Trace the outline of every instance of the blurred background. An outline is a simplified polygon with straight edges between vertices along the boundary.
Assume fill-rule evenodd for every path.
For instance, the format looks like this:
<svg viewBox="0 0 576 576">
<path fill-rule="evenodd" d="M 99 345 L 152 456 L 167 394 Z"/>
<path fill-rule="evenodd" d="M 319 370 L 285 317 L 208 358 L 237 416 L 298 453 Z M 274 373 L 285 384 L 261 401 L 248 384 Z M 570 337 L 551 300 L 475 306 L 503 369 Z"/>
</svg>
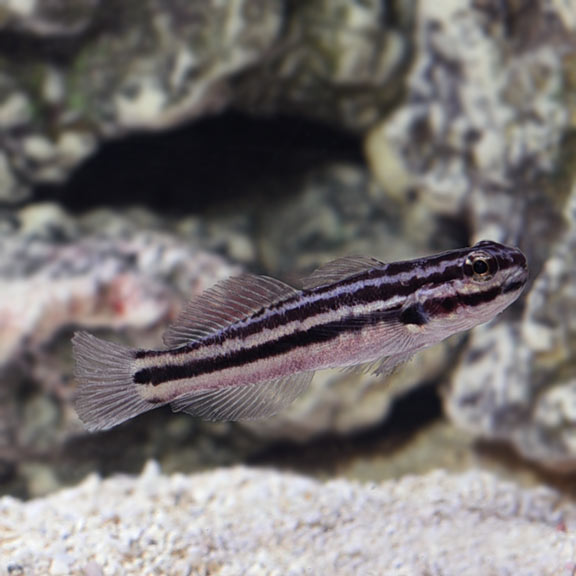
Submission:
<svg viewBox="0 0 576 576">
<path fill-rule="evenodd" d="M 441 468 L 451 471 L 486 469 L 526 486 L 548 483 L 571 493 L 576 460 L 576 231 L 575 142 L 576 8 L 571 2 L 468 0 L 444 2 L 320 0 L 155 1 L 151 0 L 52 0 L 21 2 L 0 1 L 0 492 L 29 499 L 77 482 L 90 473 L 139 472 L 149 458 L 158 460 L 164 472 L 190 472 L 239 463 L 270 466 L 325 478 L 340 476 L 372 482 Z M 188 299 L 223 278 L 248 270 L 295 282 L 321 264 L 343 255 L 362 254 L 389 261 L 472 244 L 484 238 L 519 246 L 528 257 L 532 279 L 523 296 L 498 319 L 417 355 L 388 378 L 331 371 L 317 373 L 310 391 L 282 415 L 249 423 L 206 423 L 162 408 L 105 433 L 87 435 L 71 406 L 74 387 L 70 337 L 77 328 L 140 348 L 160 348 L 162 333 Z"/>
</svg>

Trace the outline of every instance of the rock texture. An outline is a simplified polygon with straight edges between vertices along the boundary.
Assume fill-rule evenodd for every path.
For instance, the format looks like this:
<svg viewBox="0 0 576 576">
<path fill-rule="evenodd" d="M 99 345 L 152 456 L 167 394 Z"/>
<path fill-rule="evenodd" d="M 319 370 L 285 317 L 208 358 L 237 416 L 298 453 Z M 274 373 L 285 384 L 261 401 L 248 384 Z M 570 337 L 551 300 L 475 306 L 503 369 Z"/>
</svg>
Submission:
<svg viewBox="0 0 576 576">
<path fill-rule="evenodd" d="M 361 168 L 342 163 L 316 171 L 303 179 L 297 193 L 287 198 L 264 204 L 258 218 L 262 222 L 256 239 L 261 259 L 270 274 L 297 283 L 300 279 L 293 272 L 302 271 L 301 276 L 324 263 L 344 254 L 370 254 L 384 261 L 392 261 L 452 248 L 456 241 L 448 232 L 434 234 L 435 223 L 431 222 L 414 230 L 404 229 L 405 222 L 397 204 L 388 197 L 385 191 Z M 388 416 L 396 399 L 424 383 L 434 382 L 455 361 L 462 338 L 458 337 L 421 352 L 386 378 L 337 370 L 321 371 L 314 376 L 310 390 L 292 406 L 273 418 L 241 423 L 261 438 L 289 439 L 303 441 L 327 433 L 349 434 L 376 425 Z M 283 218 L 275 217 L 280 212 Z"/>
<path fill-rule="evenodd" d="M 224 213 L 207 221 L 192 217 L 176 219 L 171 223 L 144 210 L 94 211 L 76 218 L 52 204 L 37 204 L 13 213 L 1 221 L 0 293 L 5 293 L 0 310 L 0 368 L 7 379 L 28 383 L 22 395 L 16 386 L 1 389 L 0 457 L 16 464 L 19 475 L 25 476 L 25 493 L 38 495 L 77 478 L 76 473 L 70 478 L 65 461 L 54 464 L 52 469 L 27 460 L 59 449 L 83 430 L 69 402 L 74 390 L 69 339 L 72 328 L 112 331 L 107 337 L 128 339 L 136 347 L 162 348 L 161 334 L 185 301 L 220 279 L 241 271 L 212 252 L 225 252 L 233 259 L 254 267 L 255 254 L 259 252 L 269 274 L 298 283 L 296 270 L 308 271 L 342 253 L 369 253 L 372 246 L 386 246 L 377 256 L 389 260 L 430 252 L 421 236 L 401 245 L 393 241 L 400 222 L 393 205 L 387 206 L 383 190 L 373 183 L 360 168 L 342 164 L 302 179 L 301 192 L 281 206 L 282 220 L 271 216 L 280 207 L 274 200 L 250 209 L 247 219 Z M 307 440 L 326 433 L 352 433 L 380 423 L 390 412 L 396 398 L 443 373 L 457 355 L 458 339 L 422 353 L 387 379 L 369 374 L 358 375 L 337 371 L 318 372 L 308 393 L 278 417 L 238 424 L 257 437 L 253 450 L 274 440 Z M 154 453 L 164 463 L 178 460 L 174 450 L 181 450 L 181 467 L 191 471 L 215 463 L 194 437 L 185 449 L 178 439 L 197 428 L 199 422 L 185 416 L 184 422 L 167 411 L 128 425 L 124 441 L 132 437 L 134 461 L 128 469 L 132 471 L 146 454 Z M 229 427 L 229 447 L 223 450 L 225 463 L 238 461 L 229 453 L 234 450 L 237 428 Z M 142 435 L 139 427 L 158 427 L 166 433 L 163 441 L 159 435 Z M 246 226 L 245 220 L 261 221 L 257 235 Z M 371 210 L 374 197 L 383 204 L 380 211 Z M 447 247 L 447 235 L 437 240 L 438 249 Z M 73 447 L 67 456 L 82 460 L 85 449 L 73 455 Z M 118 461 L 113 449 L 105 452 L 109 461 Z M 219 435 L 218 429 L 208 425 L 206 433 Z M 167 420 L 175 426 L 155 423 Z"/>
<path fill-rule="evenodd" d="M 417 228 L 426 205 L 425 222 L 434 214 L 465 219 L 472 240 L 490 238 L 522 246 L 528 255 L 533 281 L 524 298 L 496 323 L 473 331 L 466 352 L 452 378 L 452 392 L 447 395 L 446 408 L 456 424 L 484 438 L 506 440 L 522 454 L 554 469 L 576 469 L 572 399 L 576 369 L 572 320 L 574 251 L 574 172 L 570 167 L 559 173 L 558 168 L 573 163 L 574 149 L 568 137 L 574 129 L 574 105 L 571 95 L 571 78 L 575 63 L 573 2 L 535 3 L 531 5 L 478 3 L 464 0 L 446 2 L 421 4 L 417 13 L 416 32 L 419 47 L 408 79 L 408 95 L 395 111 L 369 134 L 367 148 L 373 170 L 388 192 L 407 205 L 403 217 Z"/>
<path fill-rule="evenodd" d="M 201 248 L 197 242 L 186 245 L 185 236 L 202 233 L 202 226 L 194 226 L 194 219 L 181 219 L 182 236 L 178 240 L 160 220 L 143 211 L 126 211 L 121 217 L 109 211 L 95 212 L 81 218 L 74 218 L 54 205 L 37 204 L 0 218 L 0 443 L 0 473 L 5 483 L 15 475 L 27 478 L 24 493 L 46 492 L 58 485 L 57 475 L 70 469 L 69 463 L 55 464 L 54 458 L 72 437 L 84 431 L 70 403 L 74 388 L 69 338 L 73 329 L 112 330 L 122 332 L 125 339 L 138 332 L 137 346 L 161 347 L 161 334 L 178 313 L 186 300 L 221 279 L 240 272 L 240 268 Z M 77 469 L 86 453 L 80 448 L 75 455 Z M 33 462 L 41 454 L 40 460 L 52 460 L 51 464 Z"/>
<path fill-rule="evenodd" d="M 309 116 L 354 130 L 365 130 L 382 116 L 403 88 L 402 76 L 410 57 L 410 35 L 416 3 L 411 0 L 382 2 L 374 0 L 359 3 L 349 0 L 311 0 L 305 3 L 286 2 L 287 7 L 284 34 L 269 58 L 234 85 L 234 101 L 244 108 L 258 112 L 286 112 Z"/>
<path fill-rule="evenodd" d="M 374 122 L 391 98 L 380 87 L 396 76 L 406 55 L 406 40 L 403 33 L 409 22 L 412 3 L 403 3 L 395 23 L 382 2 L 320 1 L 302 3 L 237 0 L 228 2 L 197 0 L 146 1 L 64 0 L 52 1 L 10 2 L 2 8 L 0 27 L 0 151 L 0 201 L 14 201 L 30 194 L 30 184 L 61 181 L 105 140 L 137 131 L 167 128 L 220 111 L 232 103 L 253 113 L 295 111 L 358 128 Z"/>
<path fill-rule="evenodd" d="M 25 503 L 6 497 L 0 499 L 0 575 L 59 576 L 169 574 L 258 575 L 262 574 L 321 575 L 375 574 L 384 575 L 434 574 L 448 576 L 521 574 L 539 576 L 568 574 L 575 568 L 576 509 L 549 489 L 524 490 L 479 473 L 452 477 L 442 472 L 367 487 L 338 480 L 322 484 L 308 478 L 243 468 L 223 469 L 197 476 L 162 476 L 155 465 L 149 464 L 140 478 L 115 478 L 103 481 L 93 475 L 76 488 Z"/>
<path fill-rule="evenodd" d="M 431 211 L 462 216 L 464 207 L 469 209 L 473 236 L 517 240 L 529 195 L 525 188 L 537 175 L 552 170 L 559 155 L 562 136 L 572 126 L 570 93 L 563 90 L 571 61 L 560 58 L 561 51 L 573 48 L 568 35 L 571 30 L 558 3 L 534 3 L 530 8 L 510 3 L 500 5 L 462 0 L 452 0 L 441 3 L 425 3 L 418 8 L 415 31 L 418 48 L 409 76 L 407 96 L 390 117 L 374 128 L 368 139 L 368 151 L 374 173 L 391 192 L 403 197 L 408 189 L 416 189 L 419 198 Z"/>
<path fill-rule="evenodd" d="M 574 307 L 575 191 L 573 130 L 576 9 L 573 0 L 523 3 L 462 0 L 413 3 L 345 0 L 271 3 L 258 0 L 141 2 L 104 0 L 4 2 L 0 24 L 0 202 L 30 196 L 33 184 L 63 179 L 105 141 L 137 131 L 178 126 L 233 105 L 258 116 L 286 112 L 316 118 L 365 136 L 370 169 L 341 163 L 278 183 L 288 200 L 239 201 L 232 216 L 215 211 L 196 219 L 143 216 L 105 211 L 82 218 L 33 204 L 25 210 L 6 208 L 0 216 L 0 294 L 0 361 L 5 379 L 18 385 L 0 388 L 4 449 L 14 444 L 14 414 L 23 414 L 27 423 L 45 423 L 16 436 L 42 436 L 58 419 L 46 398 L 20 410 L 14 399 L 33 382 L 58 397 L 57 407 L 74 427 L 73 412 L 59 398 L 71 395 L 68 337 L 71 325 L 113 330 L 128 329 L 139 345 L 158 346 L 160 332 L 182 300 L 233 269 L 215 251 L 248 268 L 291 280 L 319 264 L 347 253 L 369 253 L 388 260 L 419 255 L 489 237 L 521 246 L 528 254 L 533 283 L 523 299 L 491 326 L 475 330 L 466 344 L 458 340 L 420 355 L 387 382 L 368 376 L 357 379 L 338 373 L 319 374 L 308 396 L 278 418 L 249 425 L 262 438 L 306 439 L 325 432 L 348 433 L 377 423 L 388 415 L 395 398 L 427 381 L 452 382 L 444 403 L 454 423 L 480 437 L 507 441 L 527 457 L 554 468 L 576 469 L 573 399 L 576 379 L 572 314 Z M 62 351 L 50 359 L 37 356 L 42 347 L 58 346 L 56 334 L 63 334 Z"/>
<path fill-rule="evenodd" d="M 102 140 L 134 130 L 166 127 L 222 109 L 230 99 L 228 91 L 229 77 L 246 69 L 262 58 L 277 38 L 281 24 L 282 3 L 241 0 L 231 2 L 177 1 L 162 3 L 148 0 L 144 2 L 30 2 L 23 8 L 12 2 L 6 9 L 4 34 L 9 41 L 0 76 L 0 169 L 0 198 L 13 200 L 28 193 L 19 175 L 26 172 L 28 182 L 58 181 L 67 176 L 72 168 L 94 151 Z M 8 49 L 16 44 L 21 47 L 16 55 Z"/>
<path fill-rule="evenodd" d="M 566 204 L 562 232 L 526 298 L 526 306 L 523 316 L 512 323 L 479 329 L 473 333 L 468 351 L 454 377 L 452 392 L 448 402 L 448 409 L 453 419 L 458 425 L 486 438 L 499 438 L 510 442 L 524 455 L 549 467 L 564 470 L 576 470 L 576 413 L 574 409 L 576 385 L 576 359 L 574 353 L 576 330 L 572 311 L 576 305 L 576 259 L 576 186 Z"/>
<path fill-rule="evenodd" d="M 91 237 L 80 232 L 79 227 L 62 212 L 48 207 L 37 207 L 20 212 L 21 234 L 5 234 L 0 245 L 0 283 L 2 294 L 0 309 L 0 366 L 10 361 L 25 347 L 31 349 L 52 338 L 61 327 L 72 326 L 142 329 L 173 318 L 181 302 L 177 291 L 178 285 L 192 294 L 200 292 L 218 280 L 228 276 L 234 269 L 222 260 L 197 250 L 187 249 L 171 236 L 150 230 L 145 232 L 125 228 L 122 235 L 95 234 Z M 33 233 L 27 226 L 37 227 Z"/>
</svg>

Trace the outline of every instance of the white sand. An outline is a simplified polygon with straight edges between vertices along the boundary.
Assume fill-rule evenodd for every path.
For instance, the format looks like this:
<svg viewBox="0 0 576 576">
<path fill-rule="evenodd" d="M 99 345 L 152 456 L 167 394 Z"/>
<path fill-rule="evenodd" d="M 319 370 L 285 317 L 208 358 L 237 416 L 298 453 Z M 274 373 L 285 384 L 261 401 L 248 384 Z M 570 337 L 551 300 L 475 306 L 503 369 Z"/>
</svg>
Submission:
<svg viewBox="0 0 576 576">
<path fill-rule="evenodd" d="M 473 473 L 453 477 L 441 472 L 378 485 L 358 485 L 343 481 L 321 483 L 308 478 L 271 471 L 242 468 L 225 469 L 194 476 L 165 476 L 151 463 L 139 478 L 118 477 L 102 481 L 93 475 L 77 487 L 25 503 L 9 497 L 0 499 L 0 575 L 78 575 L 91 576 L 114 575 L 404 575 L 481 576 L 494 575 L 569 575 L 576 559 L 576 507 L 565 504 L 550 489 L 524 490 L 485 474 Z"/>
</svg>

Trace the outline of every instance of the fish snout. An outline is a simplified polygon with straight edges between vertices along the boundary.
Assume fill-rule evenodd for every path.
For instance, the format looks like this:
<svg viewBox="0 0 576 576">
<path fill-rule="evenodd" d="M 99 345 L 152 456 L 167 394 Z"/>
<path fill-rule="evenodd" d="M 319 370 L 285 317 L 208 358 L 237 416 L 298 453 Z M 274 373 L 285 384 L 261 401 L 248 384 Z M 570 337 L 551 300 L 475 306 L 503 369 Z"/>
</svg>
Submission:
<svg viewBox="0 0 576 576">
<path fill-rule="evenodd" d="M 523 289 L 528 279 L 529 274 L 528 270 L 527 261 L 523 253 L 519 251 L 514 255 L 514 264 L 509 270 L 504 280 L 502 287 L 502 292 L 503 294 L 520 291 Z"/>
</svg>

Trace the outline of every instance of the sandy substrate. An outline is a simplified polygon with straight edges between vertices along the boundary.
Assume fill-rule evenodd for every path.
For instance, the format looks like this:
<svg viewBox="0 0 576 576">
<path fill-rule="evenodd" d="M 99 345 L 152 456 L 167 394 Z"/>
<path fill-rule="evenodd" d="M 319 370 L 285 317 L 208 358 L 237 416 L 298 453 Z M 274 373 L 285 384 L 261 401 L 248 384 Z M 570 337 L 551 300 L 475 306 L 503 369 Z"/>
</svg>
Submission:
<svg viewBox="0 0 576 576">
<path fill-rule="evenodd" d="M 375 485 L 362 485 L 340 480 L 323 483 L 301 476 L 237 467 L 196 475 L 162 475 L 156 464 L 150 462 L 140 477 L 87 478 L 80 486 L 25 503 L 9 497 L 0 498 L 0 575 L 84 575 L 329 575 L 333 574 L 400 575 L 570 575 L 576 561 L 576 508 L 548 489 L 524 490 L 487 474 L 471 473 L 454 476 L 441 472 Z"/>
</svg>

